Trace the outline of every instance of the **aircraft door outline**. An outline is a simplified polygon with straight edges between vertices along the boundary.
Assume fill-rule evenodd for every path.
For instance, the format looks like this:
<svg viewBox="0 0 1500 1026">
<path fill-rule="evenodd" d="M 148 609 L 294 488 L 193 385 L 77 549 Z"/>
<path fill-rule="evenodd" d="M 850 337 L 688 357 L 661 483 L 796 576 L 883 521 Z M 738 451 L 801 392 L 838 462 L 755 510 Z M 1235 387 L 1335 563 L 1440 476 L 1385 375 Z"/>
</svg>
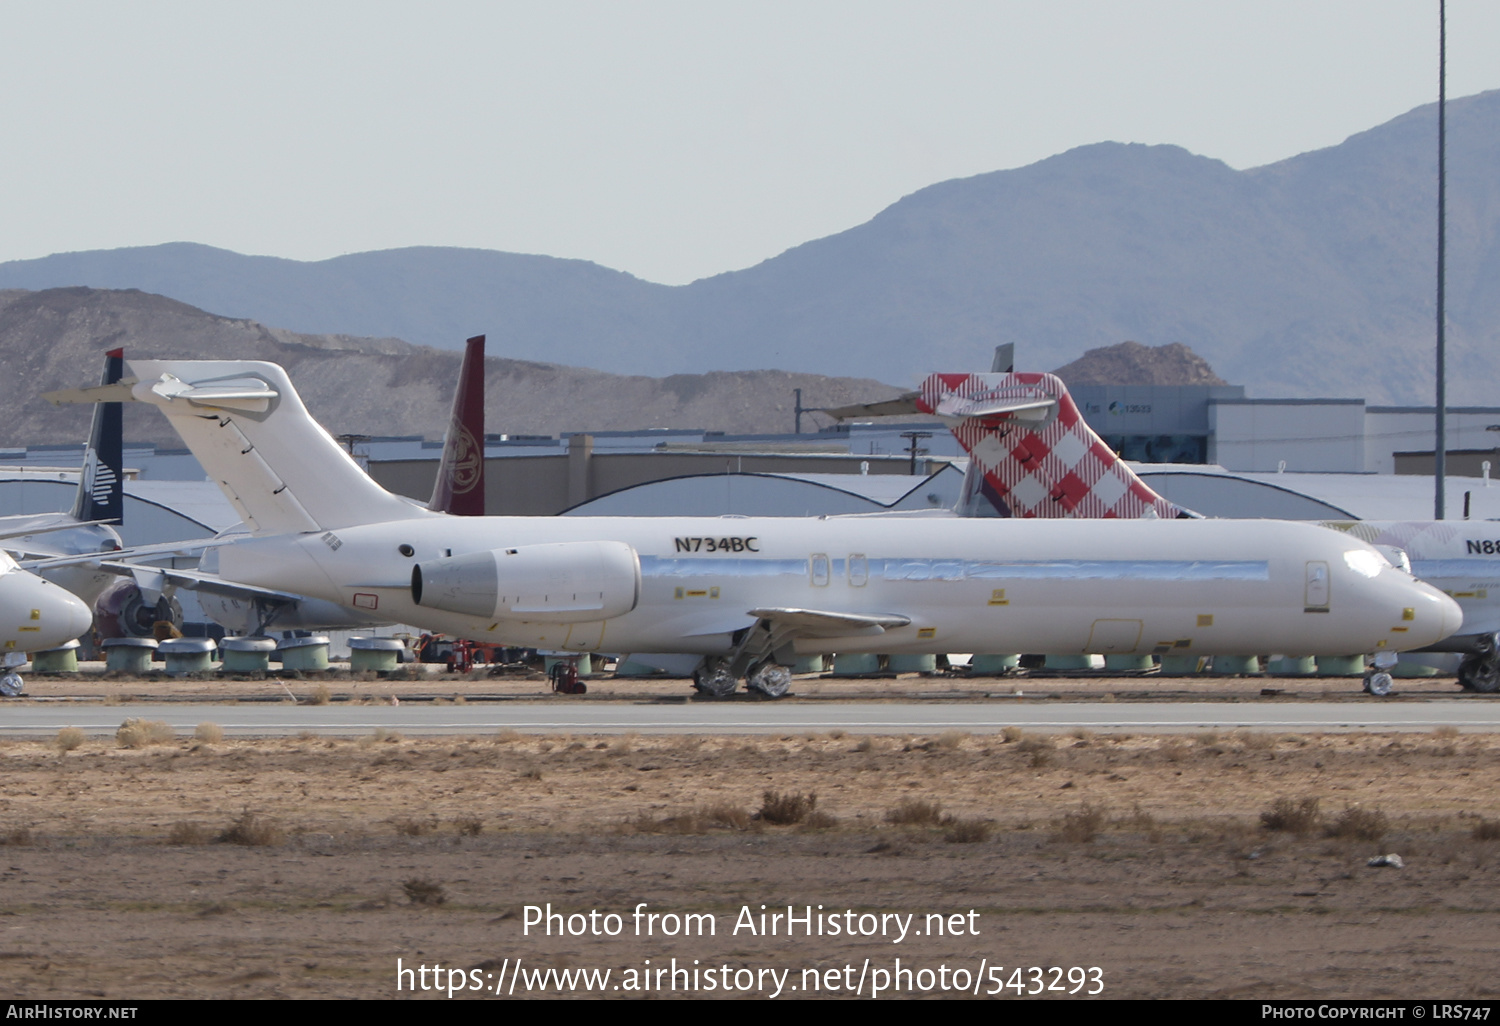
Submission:
<svg viewBox="0 0 1500 1026">
<path fill-rule="evenodd" d="M 831 562 L 829 556 L 823 553 L 815 553 L 810 556 L 809 565 L 810 581 L 813 587 L 825 587 L 829 585 L 831 578 Z"/>
<path fill-rule="evenodd" d="M 1325 561 L 1312 560 L 1306 562 L 1305 579 L 1305 610 L 1312 612 L 1325 612 L 1329 610 L 1331 586 L 1330 582 L 1329 564 Z"/>
</svg>

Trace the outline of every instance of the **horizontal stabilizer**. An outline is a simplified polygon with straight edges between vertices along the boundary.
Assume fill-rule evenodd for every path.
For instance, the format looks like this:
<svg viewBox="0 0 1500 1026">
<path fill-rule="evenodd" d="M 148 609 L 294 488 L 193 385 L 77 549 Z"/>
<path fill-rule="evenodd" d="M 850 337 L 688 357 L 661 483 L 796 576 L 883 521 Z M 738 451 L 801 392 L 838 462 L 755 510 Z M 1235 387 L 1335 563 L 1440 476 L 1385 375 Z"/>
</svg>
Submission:
<svg viewBox="0 0 1500 1026">
<path fill-rule="evenodd" d="M 101 402 L 123 402 L 136 401 L 132 389 L 137 382 L 136 378 L 126 378 L 112 384 L 60 390 L 44 393 L 41 397 L 54 405 L 69 404 L 89 404 Z"/>
<path fill-rule="evenodd" d="M 261 379 L 249 377 L 215 381 L 199 385 L 189 384 L 168 373 L 150 388 L 152 392 L 170 401 L 184 400 L 197 407 L 242 410 L 261 413 L 268 409 L 270 400 L 277 397 L 277 391 Z"/>
<path fill-rule="evenodd" d="M 917 405 L 917 401 L 920 396 L 920 392 L 909 392 L 893 399 L 872 403 L 851 405 L 833 408 L 822 408 L 818 411 L 840 420 L 855 419 L 865 417 L 908 416 L 924 413 Z"/>
<path fill-rule="evenodd" d="M 786 630 L 802 636 L 827 638 L 832 637 L 863 636 L 882 633 L 886 630 L 910 625 L 910 617 L 898 614 L 886 614 L 866 615 L 792 608 L 760 608 L 749 611 L 751 615 L 763 620 L 771 621 L 778 630 Z"/>
<path fill-rule="evenodd" d="M 972 401 L 957 395 L 947 394 L 939 400 L 933 412 L 940 417 L 963 419 L 1002 417 L 1013 417 L 1019 420 L 1042 421 L 1057 404 L 1055 399 L 1048 397 L 1043 398 L 1015 397 L 1000 399 L 992 398 L 980 401 Z"/>
</svg>

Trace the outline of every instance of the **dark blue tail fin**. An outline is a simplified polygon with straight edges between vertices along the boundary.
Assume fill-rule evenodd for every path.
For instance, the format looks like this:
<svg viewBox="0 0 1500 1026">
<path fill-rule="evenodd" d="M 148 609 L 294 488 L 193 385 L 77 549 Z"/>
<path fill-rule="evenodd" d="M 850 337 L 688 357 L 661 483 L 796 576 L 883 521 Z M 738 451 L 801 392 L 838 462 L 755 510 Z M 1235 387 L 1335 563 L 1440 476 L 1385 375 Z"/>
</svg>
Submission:
<svg viewBox="0 0 1500 1026">
<path fill-rule="evenodd" d="M 91 434 L 72 514 L 78 521 L 118 524 L 123 523 L 123 445 L 122 404 L 117 401 L 96 404 Z M 117 383 L 123 376 L 123 348 L 107 351 L 101 385 Z"/>
</svg>

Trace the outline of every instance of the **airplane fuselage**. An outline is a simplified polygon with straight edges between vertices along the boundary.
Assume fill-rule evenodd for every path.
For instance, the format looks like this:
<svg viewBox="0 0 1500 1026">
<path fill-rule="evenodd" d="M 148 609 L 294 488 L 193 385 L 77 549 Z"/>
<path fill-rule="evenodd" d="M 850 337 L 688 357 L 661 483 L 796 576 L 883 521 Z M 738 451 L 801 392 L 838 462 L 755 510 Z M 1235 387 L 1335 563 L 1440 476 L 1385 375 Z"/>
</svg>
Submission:
<svg viewBox="0 0 1500 1026">
<path fill-rule="evenodd" d="M 906 625 L 795 640 L 796 653 L 845 652 L 1256 653 L 1345 654 L 1426 646 L 1458 628 L 1460 615 L 1451 599 L 1390 565 L 1370 545 L 1316 526 L 1273 521 L 906 520 L 873 518 L 556 518 L 427 516 L 294 536 L 243 540 L 219 549 L 220 574 L 240 583 L 293 590 L 387 619 L 473 639 L 557 650 L 723 654 L 764 606 L 910 620 Z M 629 602 L 601 600 L 599 614 L 559 606 L 539 617 L 434 607 L 413 597 L 413 569 L 480 553 L 602 541 L 630 546 L 639 567 Z M 558 586 L 591 591 L 586 572 L 559 575 Z M 599 592 L 628 590 L 629 583 L 605 583 Z"/>
</svg>

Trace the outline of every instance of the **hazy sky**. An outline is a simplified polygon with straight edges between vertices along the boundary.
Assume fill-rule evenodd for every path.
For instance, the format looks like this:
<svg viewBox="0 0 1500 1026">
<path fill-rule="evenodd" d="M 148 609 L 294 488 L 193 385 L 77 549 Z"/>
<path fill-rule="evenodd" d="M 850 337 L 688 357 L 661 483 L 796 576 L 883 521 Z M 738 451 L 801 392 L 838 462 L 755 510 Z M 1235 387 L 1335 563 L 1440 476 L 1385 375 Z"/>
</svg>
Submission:
<svg viewBox="0 0 1500 1026">
<path fill-rule="evenodd" d="M 1243 169 L 1333 144 L 1436 98 L 1437 0 L 1152 0 L 680 2 L 317 2 L 0 2 L 0 262 L 63 251 L 186 241 L 303 260 L 406 245 L 466 246 L 587 259 L 655 281 L 677 283 L 757 263 L 795 245 L 860 224 L 899 197 L 938 181 L 1026 164 L 1075 146 L 1105 140 L 1177 144 Z M 1500 87 L 1500 1 L 1449 0 L 1449 96 Z"/>
</svg>

